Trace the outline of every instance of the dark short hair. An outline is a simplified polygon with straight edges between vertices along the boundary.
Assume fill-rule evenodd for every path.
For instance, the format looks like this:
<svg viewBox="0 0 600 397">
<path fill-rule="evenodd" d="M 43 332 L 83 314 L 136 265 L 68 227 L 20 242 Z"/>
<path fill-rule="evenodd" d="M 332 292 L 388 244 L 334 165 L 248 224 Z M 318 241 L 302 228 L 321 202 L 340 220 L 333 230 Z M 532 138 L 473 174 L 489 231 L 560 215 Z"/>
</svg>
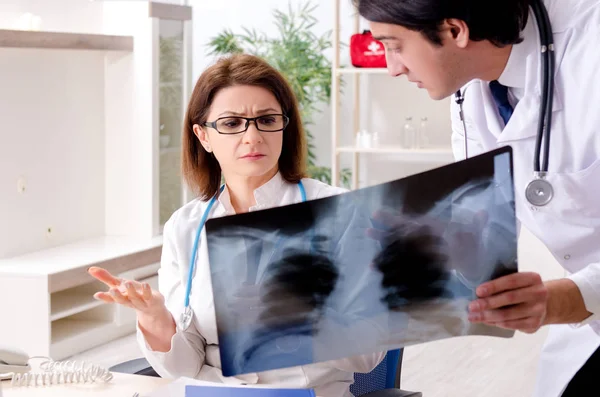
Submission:
<svg viewBox="0 0 600 397">
<path fill-rule="evenodd" d="M 527 23 L 529 12 L 529 7 L 531 0 L 352 0 L 360 15 L 369 21 L 374 22 L 399 25 L 411 30 L 420 32 L 433 43 L 440 45 L 439 27 L 446 19 L 458 19 L 464 21 L 469 27 L 471 40 L 478 41 L 487 40 L 499 47 L 522 42 L 521 33 Z"/>
<path fill-rule="evenodd" d="M 203 125 L 206 121 L 215 95 L 222 89 L 237 85 L 249 85 L 265 88 L 273 94 L 282 108 L 282 112 L 289 118 L 289 122 L 283 134 L 282 151 L 279 160 L 279 170 L 283 178 L 290 183 L 296 183 L 305 177 L 307 153 L 307 145 L 297 100 L 289 84 L 283 75 L 261 58 L 246 54 L 236 54 L 220 59 L 201 74 L 195 86 L 185 115 L 182 148 L 182 172 L 188 187 L 202 199 L 205 200 L 215 195 L 221 182 L 221 168 L 214 155 L 205 151 L 193 131 L 194 124 Z"/>
</svg>

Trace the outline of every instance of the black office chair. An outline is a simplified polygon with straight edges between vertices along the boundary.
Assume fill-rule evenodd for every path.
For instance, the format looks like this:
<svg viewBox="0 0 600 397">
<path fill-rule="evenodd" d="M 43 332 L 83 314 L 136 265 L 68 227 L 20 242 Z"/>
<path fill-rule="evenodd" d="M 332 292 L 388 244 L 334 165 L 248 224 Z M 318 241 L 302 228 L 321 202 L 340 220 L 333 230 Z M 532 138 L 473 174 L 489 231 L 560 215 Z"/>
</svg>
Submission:
<svg viewBox="0 0 600 397">
<path fill-rule="evenodd" d="M 366 374 L 358 373 L 354 374 L 355 382 L 350 388 L 351 393 L 355 396 L 366 397 L 422 397 L 422 393 L 406 391 L 400 389 L 401 368 L 403 353 L 403 349 L 388 351 L 384 360 L 372 371 Z M 118 364 L 108 369 L 112 372 L 133 374 L 160 377 L 149 364 L 145 358 L 139 358 Z"/>
</svg>

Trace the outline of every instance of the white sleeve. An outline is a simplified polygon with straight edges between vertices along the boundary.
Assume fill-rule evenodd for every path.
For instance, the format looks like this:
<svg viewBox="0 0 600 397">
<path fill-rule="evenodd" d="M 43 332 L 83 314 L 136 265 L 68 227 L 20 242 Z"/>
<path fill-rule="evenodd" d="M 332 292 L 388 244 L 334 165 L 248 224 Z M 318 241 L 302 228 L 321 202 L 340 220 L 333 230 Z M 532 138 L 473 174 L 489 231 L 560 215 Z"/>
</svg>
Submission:
<svg viewBox="0 0 600 397">
<path fill-rule="evenodd" d="M 177 325 L 176 331 L 171 340 L 171 349 L 167 352 L 152 351 L 138 325 L 137 330 L 137 339 L 142 352 L 155 371 L 162 377 L 169 378 L 187 377 L 194 378 L 198 375 L 205 361 L 205 350 L 206 342 L 197 329 L 193 322 L 185 332 L 179 328 L 179 318 L 184 308 L 185 285 L 182 281 L 175 243 L 176 214 L 164 225 L 163 236 L 163 244 L 161 260 L 161 266 L 158 272 L 159 278 L 159 290 L 164 297 L 167 308 L 172 315 Z"/>
<path fill-rule="evenodd" d="M 572 326 L 577 328 L 585 325 L 591 324 L 595 332 L 600 334 L 600 263 L 595 263 L 587 266 L 581 270 L 568 276 L 567 278 L 573 281 L 579 289 L 581 294 L 587 311 L 593 314 L 587 318 L 587 319 L 580 323 L 574 324 Z"/>
</svg>

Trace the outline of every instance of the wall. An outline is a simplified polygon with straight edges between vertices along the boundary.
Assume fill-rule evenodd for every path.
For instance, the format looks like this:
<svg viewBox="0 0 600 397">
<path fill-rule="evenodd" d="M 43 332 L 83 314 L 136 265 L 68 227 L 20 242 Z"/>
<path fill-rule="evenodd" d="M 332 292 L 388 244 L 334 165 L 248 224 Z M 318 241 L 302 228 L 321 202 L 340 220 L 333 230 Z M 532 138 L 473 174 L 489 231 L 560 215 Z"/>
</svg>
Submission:
<svg viewBox="0 0 600 397">
<path fill-rule="evenodd" d="M 101 234 L 104 230 L 104 56 L 97 52 L 20 49 L 1 48 L 0 54 L 0 258 L 61 244 Z M 62 5 L 70 12 L 58 12 L 55 2 L 22 0 L 0 2 L 0 28 L 12 28 L 15 20 L 22 12 L 32 12 L 43 17 L 43 27 L 52 30 L 68 30 L 99 31 L 102 24 L 102 14 L 98 4 L 76 0 L 63 0 Z M 17 181 L 21 176 L 25 181 L 25 190 L 22 194 L 17 191 Z"/>
<path fill-rule="evenodd" d="M 25 13 L 31 13 L 40 16 L 42 20 L 41 25 L 41 30 L 89 33 L 100 33 L 103 29 L 102 11 L 103 3 L 101 0 L 92 1 L 88 0 L 0 0 L 0 29 L 12 29 L 20 16 Z"/>
<path fill-rule="evenodd" d="M 398 139 L 405 117 L 411 115 L 418 122 L 421 116 L 428 116 L 433 143 L 448 146 L 450 141 L 449 128 L 450 119 L 448 100 L 435 102 L 428 97 L 426 92 L 418 89 L 403 78 L 393 78 L 387 75 L 362 76 L 361 91 L 363 99 L 361 117 L 364 122 L 363 127 L 379 133 L 382 144 L 388 143 Z M 242 0 L 225 0 L 208 2 L 201 0 L 188 0 L 194 11 L 194 74 L 196 78 L 215 59 L 208 55 L 208 41 L 224 29 L 230 29 L 236 32 L 242 32 L 242 27 L 254 28 L 273 36 L 277 31 L 272 21 L 272 13 L 274 9 L 287 10 L 288 2 L 279 0 L 266 0 L 250 2 Z M 382 182 L 433 167 L 436 164 L 407 164 L 399 161 L 398 156 L 361 155 L 361 180 L 363 185 Z M 329 167 L 331 163 L 331 116 L 329 104 L 325 104 L 321 114 L 316 117 L 316 123 L 312 131 L 315 136 L 318 162 Z M 342 115 L 341 130 L 348 144 L 354 131 L 352 126 L 353 102 L 352 78 L 345 77 L 344 95 L 341 103 Z M 334 1 L 312 2 L 319 5 L 314 15 L 319 19 L 314 31 L 318 34 L 333 29 L 334 9 Z M 354 11 L 349 0 L 340 0 L 341 10 L 341 26 L 340 35 L 342 42 L 348 44 L 354 27 Z M 350 65 L 346 46 L 340 51 L 342 65 Z M 341 158 L 343 167 L 351 164 L 352 155 L 344 154 Z M 300 0 L 290 0 L 289 3 L 294 7 L 304 2 Z M 361 28 L 368 28 L 367 24 L 363 23 Z"/>
</svg>

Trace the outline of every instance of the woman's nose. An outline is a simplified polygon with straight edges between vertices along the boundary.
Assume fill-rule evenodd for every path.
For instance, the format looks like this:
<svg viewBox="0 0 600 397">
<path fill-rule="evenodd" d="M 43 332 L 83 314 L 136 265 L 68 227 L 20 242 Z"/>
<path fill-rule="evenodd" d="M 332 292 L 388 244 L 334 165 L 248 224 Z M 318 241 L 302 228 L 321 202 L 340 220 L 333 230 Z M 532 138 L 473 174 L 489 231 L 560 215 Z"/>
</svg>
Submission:
<svg viewBox="0 0 600 397">
<path fill-rule="evenodd" d="M 263 137 L 262 137 L 261 133 L 257 128 L 255 122 L 250 122 L 247 130 L 246 131 L 243 135 L 243 139 L 244 143 L 253 144 L 259 143 L 262 142 Z"/>
</svg>

